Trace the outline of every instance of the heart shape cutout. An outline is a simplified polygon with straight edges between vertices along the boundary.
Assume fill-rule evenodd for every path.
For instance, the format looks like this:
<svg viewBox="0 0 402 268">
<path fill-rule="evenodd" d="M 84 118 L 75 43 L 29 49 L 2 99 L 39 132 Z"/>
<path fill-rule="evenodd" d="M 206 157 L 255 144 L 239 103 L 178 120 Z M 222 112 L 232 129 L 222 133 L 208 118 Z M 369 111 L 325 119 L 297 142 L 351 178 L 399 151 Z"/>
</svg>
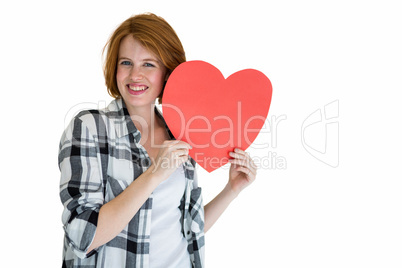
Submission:
<svg viewBox="0 0 402 268">
<path fill-rule="evenodd" d="M 272 86 L 270 80 L 262 72 L 252 69 L 245 69 L 232 74 L 226 80 L 217 67 L 203 61 L 189 61 L 181 64 L 172 72 L 165 86 L 162 105 L 164 119 L 175 138 L 186 142 L 193 146 L 189 153 L 194 160 L 207 171 L 211 172 L 227 163 L 229 159 L 228 153 L 236 148 L 247 149 L 254 141 L 265 122 L 270 106 L 272 94 Z"/>
</svg>

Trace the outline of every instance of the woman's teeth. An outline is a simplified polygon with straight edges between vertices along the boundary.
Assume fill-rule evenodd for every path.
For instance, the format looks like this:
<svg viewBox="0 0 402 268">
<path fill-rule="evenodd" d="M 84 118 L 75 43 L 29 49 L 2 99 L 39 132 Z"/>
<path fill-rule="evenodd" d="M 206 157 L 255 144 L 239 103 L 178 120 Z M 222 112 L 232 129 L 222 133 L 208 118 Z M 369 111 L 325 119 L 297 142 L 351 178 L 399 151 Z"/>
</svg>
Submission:
<svg viewBox="0 0 402 268">
<path fill-rule="evenodd" d="M 141 91 L 146 89 L 148 87 L 142 86 L 129 86 L 130 89 L 134 91 Z"/>
</svg>

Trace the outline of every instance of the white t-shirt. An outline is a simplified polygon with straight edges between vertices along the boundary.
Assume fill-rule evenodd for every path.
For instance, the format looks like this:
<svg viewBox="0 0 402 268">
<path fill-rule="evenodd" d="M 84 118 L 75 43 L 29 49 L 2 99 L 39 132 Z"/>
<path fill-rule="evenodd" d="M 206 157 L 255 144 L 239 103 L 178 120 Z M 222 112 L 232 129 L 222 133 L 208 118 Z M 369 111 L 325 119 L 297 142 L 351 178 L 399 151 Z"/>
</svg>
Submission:
<svg viewBox="0 0 402 268">
<path fill-rule="evenodd" d="M 183 166 L 180 166 L 169 178 L 161 183 L 153 192 L 153 197 L 151 223 L 150 248 L 150 268 L 191 268 L 190 256 L 187 249 L 188 244 L 182 233 L 180 220 L 181 216 L 181 212 L 179 208 L 181 199 L 185 191 L 186 181 Z"/>
</svg>

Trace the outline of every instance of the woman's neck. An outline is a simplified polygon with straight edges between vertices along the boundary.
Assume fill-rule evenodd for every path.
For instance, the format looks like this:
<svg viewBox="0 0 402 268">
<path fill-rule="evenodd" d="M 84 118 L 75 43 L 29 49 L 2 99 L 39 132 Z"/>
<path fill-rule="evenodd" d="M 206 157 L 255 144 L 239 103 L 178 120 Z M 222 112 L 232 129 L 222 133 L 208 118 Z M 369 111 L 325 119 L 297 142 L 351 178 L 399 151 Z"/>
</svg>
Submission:
<svg viewBox="0 0 402 268">
<path fill-rule="evenodd" d="M 136 127 L 141 133 L 143 135 L 149 136 L 147 135 L 154 130 L 159 124 L 159 119 L 156 115 L 155 110 L 155 105 L 151 104 L 153 105 L 137 107 L 127 107 L 128 111 L 133 122 Z"/>
</svg>

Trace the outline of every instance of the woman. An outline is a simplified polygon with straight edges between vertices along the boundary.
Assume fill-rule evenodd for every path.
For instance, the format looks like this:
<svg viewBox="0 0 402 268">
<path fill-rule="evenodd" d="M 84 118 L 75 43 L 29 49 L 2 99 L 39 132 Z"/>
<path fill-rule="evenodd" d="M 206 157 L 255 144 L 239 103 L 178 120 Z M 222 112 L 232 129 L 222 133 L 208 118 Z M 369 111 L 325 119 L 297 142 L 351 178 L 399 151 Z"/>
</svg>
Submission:
<svg viewBox="0 0 402 268">
<path fill-rule="evenodd" d="M 195 172 L 195 162 L 187 155 L 192 146 L 184 142 L 175 140 L 165 123 L 161 114 L 154 104 L 157 99 L 161 103 L 165 83 L 176 66 L 185 61 L 185 54 L 179 38 L 167 22 L 154 14 L 141 14 L 128 19 L 117 28 L 108 42 L 104 73 L 109 94 L 115 98 L 106 109 L 83 111 L 74 118 L 63 134 L 60 144 L 59 165 L 61 172 L 60 195 L 64 208 L 62 219 L 65 231 L 65 238 L 63 254 L 63 267 L 203 267 L 204 234 L 215 222 L 234 198 L 256 178 L 256 168 L 247 153 L 238 149 L 230 153 L 231 159 L 228 184 L 217 197 L 204 207 Z"/>
</svg>

